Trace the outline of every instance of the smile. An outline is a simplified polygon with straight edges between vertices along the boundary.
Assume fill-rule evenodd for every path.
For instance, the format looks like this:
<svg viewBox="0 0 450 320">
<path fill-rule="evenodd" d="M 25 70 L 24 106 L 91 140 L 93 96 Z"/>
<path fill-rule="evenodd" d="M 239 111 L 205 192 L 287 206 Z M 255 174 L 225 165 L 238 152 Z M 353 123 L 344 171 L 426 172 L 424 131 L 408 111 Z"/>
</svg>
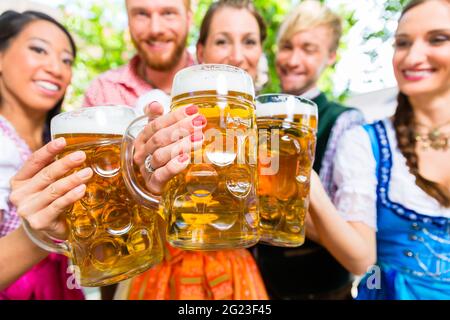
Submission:
<svg viewBox="0 0 450 320">
<path fill-rule="evenodd" d="M 36 85 L 44 89 L 49 91 L 56 92 L 60 91 L 61 87 L 53 83 L 46 81 L 38 80 L 40 81 L 35 81 Z"/>
</svg>

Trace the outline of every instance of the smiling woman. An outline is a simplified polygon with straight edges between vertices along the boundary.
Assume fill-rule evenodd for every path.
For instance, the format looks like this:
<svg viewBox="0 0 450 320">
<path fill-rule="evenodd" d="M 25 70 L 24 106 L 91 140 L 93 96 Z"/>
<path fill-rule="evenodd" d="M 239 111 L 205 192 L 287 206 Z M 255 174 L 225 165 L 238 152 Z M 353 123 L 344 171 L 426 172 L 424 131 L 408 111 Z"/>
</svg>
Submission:
<svg viewBox="0 0 450 320">
<path fill-rule="evenodd" d="M 73 62 L 76 52 L 74 41 L 64 27 L 52 18 L 40 12 L 28 11 L 21 13 L 8 11 L 0 15 L 0 143 L 2 150 L 0 157 L 0 237 L 4 237 L 19 227 L 20 223 L 16 208 L 9 200 L 10 192 L 10 178 L 16 173 L 33 151 L 41 147 L 49 138 L 49 124 L 51 117 L 59 112 L 65 92 L 71 80 Z M 0 299 L 78 299 L 83 297 L 81 291 L 66 289 L 66 278 L 67 260 L 64 256 L 50 255 L 36 265 L 24 276 L 0 293 Z M 15 259 L 11 265 L 23 270 L 20 264 L 29 264 L 26 260 L 32 257 L 23 257 L 23 259 Z M 3 240 L 15 239 L 11 237 Z"/>
</svg>

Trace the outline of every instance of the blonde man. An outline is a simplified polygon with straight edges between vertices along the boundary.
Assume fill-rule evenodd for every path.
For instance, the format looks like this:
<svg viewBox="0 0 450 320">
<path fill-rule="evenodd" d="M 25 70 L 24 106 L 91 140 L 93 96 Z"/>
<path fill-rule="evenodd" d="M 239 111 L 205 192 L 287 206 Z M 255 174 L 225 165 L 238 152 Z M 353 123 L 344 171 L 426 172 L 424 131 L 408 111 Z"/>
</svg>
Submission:
<svg viewBox="0 0 450 320">
<path fill-rule="evenodd" d="M 283 92 L 301 96 L 311 99 L 318 105 L 319 117 L 318 137 L 314 170 L 319 173 L 323 182 L 332 197 L 335 189 L 332 182 L 333 162 L 337 143 L 343 132 L 364 122 L 362 113 L 327 100 L 324 93 L 317 88 L 317 83 L 324 70 L 335 63 L 337 50 L 342 32 L 341 18 L 318 1 L 302 1 L 286 18 L 279 31 L 278 42 L 278 51 L 276 57 L 276 68 Z M 271 298 L 282 299 L 339 299 L 350 298 L 350 292 L 352 277 L 325 249 L 311 240 L 307 240 L 301 248 L 289 249 L 259 245 L 256 249 L 258 263 Z M 315 235 L 308 235 L 313 239 Z"/>
</svg>

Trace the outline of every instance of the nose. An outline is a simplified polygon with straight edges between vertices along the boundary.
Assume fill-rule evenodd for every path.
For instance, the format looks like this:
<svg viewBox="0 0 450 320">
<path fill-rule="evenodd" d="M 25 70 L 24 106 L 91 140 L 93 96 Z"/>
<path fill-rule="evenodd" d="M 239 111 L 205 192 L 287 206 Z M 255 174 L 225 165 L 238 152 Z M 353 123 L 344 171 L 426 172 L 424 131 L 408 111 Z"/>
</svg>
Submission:
<svg viewBox="0 0 450 320">
<path fill-rule="evenodd" d="M 152 35 L 158 35 L 162 33 L 163 27 L 162 25 L 163 21 L 159 15 L 157 14 L 153 14 L 151 18 L 149 33 Z"/>
<path fill-rule="evenodd" d="M 426 44 L 422 41 L 415 41 L 411 46 L 408 51 L 404 61 L 405 61 L 406 64 L 411 65 L 417 65 L 425 61 L 427 57 L 427 50 L 428 48 Z"/>
<path fill-rule="evenodd" d="M 45 66 L 45 70 L 49 73 L 54 77 L 59 79 L 62 78 L 64 66 L 63 67 L 63 62 L 58 57 L 54 56 L 50 56 L 47 61 L 46 65 Z"/>
<path fill-rule="evenodd" d="M 301 50 L 295 49 L 294 49 L 289 57 L 287 61 L 288 66 L 291 67 L 295 67 L 299 65 L 303 59 L 303 54 Z"/>
<path fill-rule="evenodd" d="M 237 44 L 235 45 L 233 45 L 232 50 L 230 57 L 230 61 L 234 66 L 238 66 L 238 67 L 242 65 L 245 59 L 244 51 L 241 45 Z"/>
</svg>

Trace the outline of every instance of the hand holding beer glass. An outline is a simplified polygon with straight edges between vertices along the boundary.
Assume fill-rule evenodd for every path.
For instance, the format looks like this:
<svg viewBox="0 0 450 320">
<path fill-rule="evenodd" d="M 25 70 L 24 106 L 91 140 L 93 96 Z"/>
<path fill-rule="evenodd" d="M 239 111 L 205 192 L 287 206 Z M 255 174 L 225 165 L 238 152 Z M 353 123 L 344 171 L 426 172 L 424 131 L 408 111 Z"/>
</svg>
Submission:
<svg viewBox="0 0 450 320">
<path fill-rule="evenodd" d="M 191 148 L 187 142 L 190 161 L 186 168 L 173 177 L 164 188 L 161 198 L 157 199 L 140 184 L 137 177 L 133 175 L 133 143 L 145 129 L 152 131 L 150 127 L 159 125 L 156 123 L 147 125 L 147 118 L 141 118 L 132 123 L 125 136 L 124 143 L 125 161 L 127 165 L 127 183 L 137 197 L 141 197 L 146 203 L 156 205 L 160 199 L 167 221 L 167 239 L 171 245 L 185 249 L 196 250 L 212 250 L 248 247 L 259 241 L 256 187 L 256 146 L 256 122 L 254 106 L 254 91 L 252 79 L 245 71 L 231 66 L 221 65 L 198 65 L 181 70 L 175 77 L 172 89 L 171 114 L 190 105 L 197 106 L 200 116 L 194 134 L 173 129 L 168 143 L 191 138 L 190 143 L 198 145 Z M 153 156 L 164 147 L 152 149 L 146 161 L 146 167 L 149 174 L 157 174 L 161 166 L 154 165 Z M 175 159 L 178 153 L 186 150 L 182 144 L 171 148 L 177 154 L 172 154 L 170 159 Z M 168 139 L 161 137 L 157 139 L 148 138 L 161 143 L 162 139 Z"/>
<path fill-rule="evenodd" d="M 83 286 L 98 286 L 111 284 L 126 279 L 139 273 L 161 261 L 163 253 L 162 244 L 157 227 L 157 215 L 155 211 L 140 206 L 128 191 L 122 177 L 120 150 L 124 131 L 136 116 L 131 108 L 123 106 L 109 106 L 86 108 L 60 114 L 53 118 L 51 124 L 51 132 L 53 140 L 63 136 L 67 144 L 60 157 L 75 150 L 83 150 L 87 156 L 82 168 L 90 167 L 95 174 L 86 184 L 85 196 L 66 209 L 65 217 L 69 231 L 68 241 L 54 242 L 28 230 L 30 237 L 46 250 L 59 252 L 71 258 L 75 274 L 80 276 L 79 282 Z"/>
<path fill-rule="evenodd" d="M 292 247 L 299 246 L 304 243 L 305 231 L 304 225 L 305 217 L 308 211 L 311 172 L 315 153 L 317 122 L 317 107 L 313 102 L 296 96 L 280 94 L 259 95 L 256 99 L 256 107 L 259 142 L 258 167 L 258 188 L 261 241 L 276 246 Z"/>
</svg>

